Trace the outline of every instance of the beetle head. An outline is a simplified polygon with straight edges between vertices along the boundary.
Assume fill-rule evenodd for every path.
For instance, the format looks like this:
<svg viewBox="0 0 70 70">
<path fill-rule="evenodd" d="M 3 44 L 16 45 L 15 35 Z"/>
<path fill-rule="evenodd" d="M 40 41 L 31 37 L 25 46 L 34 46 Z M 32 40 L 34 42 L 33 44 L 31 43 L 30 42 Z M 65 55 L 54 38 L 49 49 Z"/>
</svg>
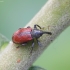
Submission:
<svg viewBox="0 0 70 70">
<path fill-rule="evenodd" d="M 51 32 L 47 32 L 36 29 L 33 29 L 31 33 L 32 37 L 34 38 L 38 38 L 42 36 L 43 34 L 47 34 L 51 35 L 52 33 Z"/>
</svg>

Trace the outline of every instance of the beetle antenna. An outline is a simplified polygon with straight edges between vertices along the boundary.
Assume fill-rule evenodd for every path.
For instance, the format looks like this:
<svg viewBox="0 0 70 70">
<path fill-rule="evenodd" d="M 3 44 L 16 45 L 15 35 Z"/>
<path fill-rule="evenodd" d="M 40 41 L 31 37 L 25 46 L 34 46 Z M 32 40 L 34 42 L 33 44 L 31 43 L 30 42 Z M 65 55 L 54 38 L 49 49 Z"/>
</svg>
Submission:
<svg viewBox="0 0 70 70">
<path fill-rule="evenodd" d="M 43 32 L 43 34 L 47 34 L 52 35 L 52 33 L 50 32 Z"/>
</svg>

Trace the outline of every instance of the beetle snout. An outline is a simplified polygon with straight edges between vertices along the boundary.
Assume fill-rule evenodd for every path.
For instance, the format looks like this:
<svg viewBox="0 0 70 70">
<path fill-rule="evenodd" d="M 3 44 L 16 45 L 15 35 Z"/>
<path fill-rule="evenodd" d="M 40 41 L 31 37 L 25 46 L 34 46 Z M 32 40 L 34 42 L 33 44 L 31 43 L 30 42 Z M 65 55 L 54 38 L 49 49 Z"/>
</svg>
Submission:
<svg viewBox="0 0 70 70">
<path fill-rule="evenodd" d="M 52 35 L 52 33 L 50 32 L 45 32 L 44 30 L 43 34 L 47 34 Z"/>
</svg>

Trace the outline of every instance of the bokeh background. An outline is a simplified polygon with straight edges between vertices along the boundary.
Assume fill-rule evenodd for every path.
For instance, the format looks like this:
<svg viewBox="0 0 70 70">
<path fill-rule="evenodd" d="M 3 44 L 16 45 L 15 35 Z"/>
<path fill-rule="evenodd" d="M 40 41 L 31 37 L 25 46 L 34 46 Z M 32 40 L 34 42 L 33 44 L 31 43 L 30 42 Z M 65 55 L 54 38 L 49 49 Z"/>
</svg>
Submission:
<svg viewBox="0 0 70 70">
<path fill-rule="evenodd" d="M 11 39 L 11 37 L 14 31 L 16 31 L 18 28 L 23 27 L 31 20 L 34 16 L 42 7 L 47 1 L 48 0 L 0 0 L 0 33 L 1 33 L 6 36 L 10 41 Z M 69 27 L 59 35 L 60 36 L 56 38 L 58 39 L 54 39 L 56 40 L 50 45 L 49 46 L 37 60 L 33 65 L 39 66 L 46 69 L 47 70 L 70 70 L 70 27 Z"/>
</svg>

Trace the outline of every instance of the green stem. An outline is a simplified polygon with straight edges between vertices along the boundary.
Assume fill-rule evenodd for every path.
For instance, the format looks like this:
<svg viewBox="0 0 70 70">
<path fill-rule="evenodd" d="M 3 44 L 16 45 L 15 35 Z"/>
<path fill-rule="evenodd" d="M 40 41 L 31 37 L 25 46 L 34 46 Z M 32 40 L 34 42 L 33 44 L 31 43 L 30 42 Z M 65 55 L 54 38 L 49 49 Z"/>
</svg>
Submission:
<svg viewBox="0 0 70 70">
<path fill-rule="evenodd" d="M 15 48 L 19 45 L 13 43 L 12 40 L 7 47 L 2 53 L 0 56 L 0 70 L 27 70 L 40 55 L 51 42 L 61 33 L 64 29 L 70 25 L 70 0 L 49 0 L 44 6 L 38 13 L 26 26 L 26 27 L 29 26 L 33 27 L 35 23 L 36 24 L 37 24 L 41 26 L 42 27 L 44 28 L 41 30 L 52 32 L 52 33 L 51 37 L 50 35 L 45 36 L 47 35 L 44 35 L 39 39 L 42 45 L 42 47 L 39 47 L 36 43 L 34 48 L 32 54 L 30 54 L 31 47 L 28 46 L 31 46 L 31 43 L 27 43 L 29 44 L 23 47 L 20 46 L 19 48 Z"/>
</svg>

